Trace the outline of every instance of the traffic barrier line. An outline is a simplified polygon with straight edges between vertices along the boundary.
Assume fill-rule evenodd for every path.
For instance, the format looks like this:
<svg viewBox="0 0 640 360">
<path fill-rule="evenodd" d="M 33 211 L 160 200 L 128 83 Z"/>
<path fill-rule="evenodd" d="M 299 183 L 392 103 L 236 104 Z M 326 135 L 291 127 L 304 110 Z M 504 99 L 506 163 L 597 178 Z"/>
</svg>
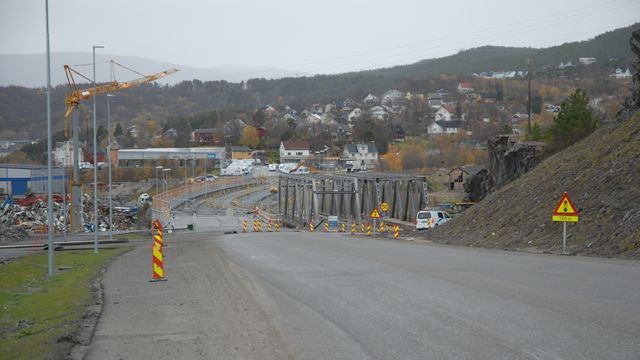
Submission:
<svg viewBox="0 0 640 360">
<path fill-rule="evenodd" d="M 152 224 L 152 234 L 155 229 L 154 241 L 152 245 L 152 279 L 150 279 L 151 282 L 166 281 L 164 270 L 163 240 L 162 225 L 159 220 L 156 219 Z"/>
</svg>

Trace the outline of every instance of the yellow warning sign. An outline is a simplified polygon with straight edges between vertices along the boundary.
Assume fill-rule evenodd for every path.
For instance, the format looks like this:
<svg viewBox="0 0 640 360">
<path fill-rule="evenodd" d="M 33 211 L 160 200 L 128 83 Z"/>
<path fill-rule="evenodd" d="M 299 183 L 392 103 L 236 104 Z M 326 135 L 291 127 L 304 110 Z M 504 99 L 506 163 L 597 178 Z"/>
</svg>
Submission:
<svg viewBox="0 0 640 360">
<path fill-rule="evenodd" d="M 377 208 L 374 208 L 370 215 L 370 218 L 374 219 L 378 219 L 382 217 L 381 216 Z"/>
<path fill-rule="evenodd" d="M 380 204 L 380 208 L 383 212 L 387 212 L 389 209 L 389 204 L 387 202 L 383 202 Z"/>
<path fill-rule="evenodd" d="M 553 212 L 552 217 L 552 221 L 565 222 L 578 222 L 579 218 L 578 213 L 567 192 L 565 192 L 556 206 Z"/>
</svg>

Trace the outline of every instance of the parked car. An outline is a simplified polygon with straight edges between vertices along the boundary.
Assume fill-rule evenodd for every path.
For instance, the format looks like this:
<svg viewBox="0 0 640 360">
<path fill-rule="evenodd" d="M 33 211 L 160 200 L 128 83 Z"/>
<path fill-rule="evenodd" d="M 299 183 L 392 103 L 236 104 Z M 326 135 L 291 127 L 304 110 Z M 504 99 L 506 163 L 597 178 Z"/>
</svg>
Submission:
<svg viewBox="0 0 640 360">
<path fill-rule="evenodd" d="M 419 211 L 416 215 L 416 230 L 428 229 L 445 224 L 447 222 L 451 219 L 448 213 L 444 211 L 440 210 L 425 210 Z"/>
<path fill-rule="evenodd" d="M 204 181 L 208 182 L 213 181 L 218 178 L 217 176 L 213 175 L 206 175 L 204 179 Z"/>
</svg>

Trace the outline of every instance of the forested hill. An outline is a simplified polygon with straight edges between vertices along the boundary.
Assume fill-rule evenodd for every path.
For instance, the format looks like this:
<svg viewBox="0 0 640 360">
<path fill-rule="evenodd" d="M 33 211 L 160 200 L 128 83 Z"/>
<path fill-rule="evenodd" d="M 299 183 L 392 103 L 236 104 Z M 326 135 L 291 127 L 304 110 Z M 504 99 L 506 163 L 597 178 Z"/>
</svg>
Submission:
<svg viewBox="0 0 640 360">
<path fill-rule="evenodd" d="M 172 116 L 183 116 L 215 110 L 244 110 L 251 111 L 263 104 L 286 105 L 299 109 L 313 103 L 327 102 L 336 99 L 349 97 L 360 100 L 368 93 L 379 94 L 394 87 L 402 91 L 423 92 L 432 91 L 442 84 L 435 77 L 442 74 L 470 76 L 474 73 L 485 71 L 526 70 L 526 58 L 533 58 L 534 70 L 538 72 L 547 67 L 556 67 L 561 61 L 577 63 L 579 57 L 595 57 L 598 61 L 596 67 L 605 73 L 615 66 L 630 64 L 629 38 L 632 31 L 640 28 L 640 22 L 631 26 L 608 32 L 586 41 L 570 43 L 543 49 L 525 48 L 511 48 L 488 46 L 462 51 L 457 54 L 437 59 L 425 60 L 409 65 L 352 73 L 268 80 L 264 79 L 251 79 L 245 84 L 231 83 L 224 81 L 185 81 L 173 86 L 148 85 L 120 92 L 112 100 L 111 113 L 114 121 L 129 124 L 135 119 L 153 118 L 162 121 Z M 45 135 L 46 94 L 42 88 L 35 89 L 10 86 L 0 88 L 0 139 L 39 138 Z M 53 90 L 52 105 L 55 129 L 63 129 L 63 120 L 65 87 L 58 86 Z M 105 99 L 99 99 L 98 112 L 105 115 Z M 618 58 L 622 61 L 609 62 L 609 58 Z"/>
</svg>

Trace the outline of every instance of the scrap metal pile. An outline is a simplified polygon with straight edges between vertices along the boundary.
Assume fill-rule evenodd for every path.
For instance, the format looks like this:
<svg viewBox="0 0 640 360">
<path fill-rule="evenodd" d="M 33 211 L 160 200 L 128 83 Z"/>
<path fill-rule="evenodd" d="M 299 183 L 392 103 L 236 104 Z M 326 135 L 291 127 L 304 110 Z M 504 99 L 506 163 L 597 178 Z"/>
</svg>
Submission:
<svg viewBox="0 0 640 360">
<path fill-rule="evenodd" d="M 46 195 L 30 195 L 21 199 L 14 199 L 8 196 L 0 205 L 0 240 L 18 240 L 28 234 L 46 233 L 48 229 L 47 224 L 47 200 Z M 133 228 L 137 221 L 137 207 L 114 207 L 113 212 L 113 230 L 125 230 Z M 61 195 L 53 195 L 54 232 L 64 232 L 65 226 L 69 229 L 69 199 L 64 203 Z M 83 194 L 83 231 L 90 232 L 94 230 L 93 196 Z M 99 200 L 98 205 L 98 231 L 109 231 L 109 207 Z"/>
</svg>

